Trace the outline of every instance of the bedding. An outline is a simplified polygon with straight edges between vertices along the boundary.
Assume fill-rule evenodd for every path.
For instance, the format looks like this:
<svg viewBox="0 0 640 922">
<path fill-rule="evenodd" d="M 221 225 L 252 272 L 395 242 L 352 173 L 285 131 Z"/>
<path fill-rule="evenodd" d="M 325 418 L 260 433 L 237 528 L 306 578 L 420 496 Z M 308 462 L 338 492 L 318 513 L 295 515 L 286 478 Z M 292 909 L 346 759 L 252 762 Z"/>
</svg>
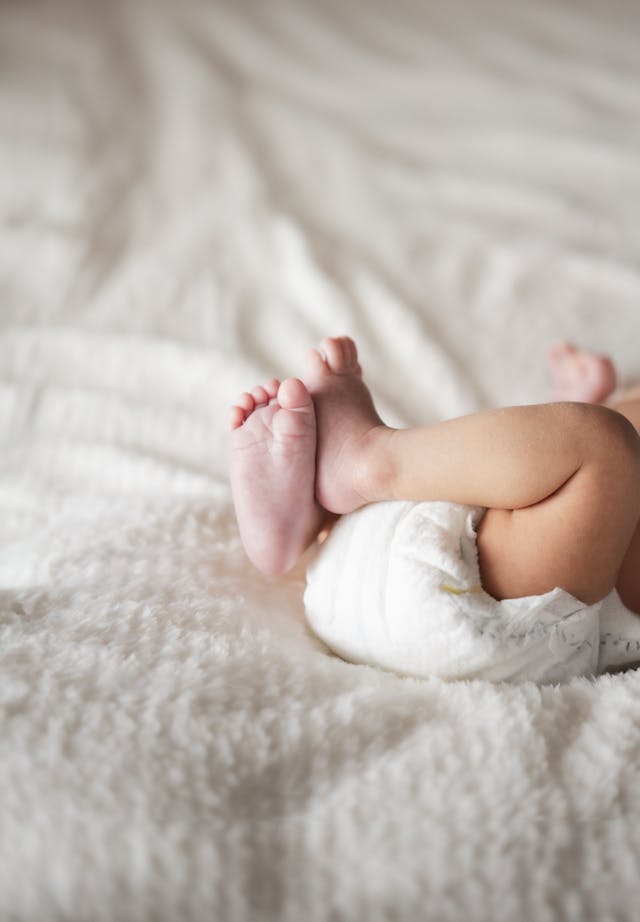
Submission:
<svg viewBox="0 0 640 922">
<path fill-rule="evenodd" d="M 614 355 L 624 382 L 640 376 L 638 345 L 640 144 L 640 12 L 632 0 L 450 3 L 205 0 L 36 0 L 0 5 L 0 426 L 0 918 L 14 921 L 258 920 L 468 920 L 635 919 L 640 891 L 640 673 L 634 669 L 550 686 L 409 678 L 341 660 L 310 633 L 302 612 L 306 560 L 283 580 L 264 579 L 244 559 L 230 502 L 226 454 L 226 408 L 237 392 L 275 375 L 301 374 L 304 351 L 326 334 L 352 334 L 382 416 L 394 426 L 428 422 L 495 404 L 536 402 L 545 398 L 544 347 L 559 336 Z"/>
</svg>

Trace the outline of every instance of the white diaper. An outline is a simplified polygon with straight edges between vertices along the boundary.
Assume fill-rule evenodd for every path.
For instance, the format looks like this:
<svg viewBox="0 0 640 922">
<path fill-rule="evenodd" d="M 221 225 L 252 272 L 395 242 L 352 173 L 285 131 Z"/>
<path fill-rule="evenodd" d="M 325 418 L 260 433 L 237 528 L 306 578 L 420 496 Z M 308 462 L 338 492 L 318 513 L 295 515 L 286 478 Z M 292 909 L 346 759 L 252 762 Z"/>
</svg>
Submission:
<svg viewBox="0 0 640 922">
<path fill-rule="evenodd" d="M 481 587 L 476 544 L 476 529 L 485 509 L 443 502 L 386 502 L 367 506 L 338 520 L 308 570 L 304 601 L 309 626 L 331 649 L 349 661 L 378 666 L 405 675 L 451 679 L 479 678 L 496 681 L 558 683 L 577 675 L 594 675 L 606 669 L 640 661 L 640 617 L 626 609 L 615 591 L 595 605 L 586 605 L 558 587 L 543 595 L 497 601 Z"/>
</svg>

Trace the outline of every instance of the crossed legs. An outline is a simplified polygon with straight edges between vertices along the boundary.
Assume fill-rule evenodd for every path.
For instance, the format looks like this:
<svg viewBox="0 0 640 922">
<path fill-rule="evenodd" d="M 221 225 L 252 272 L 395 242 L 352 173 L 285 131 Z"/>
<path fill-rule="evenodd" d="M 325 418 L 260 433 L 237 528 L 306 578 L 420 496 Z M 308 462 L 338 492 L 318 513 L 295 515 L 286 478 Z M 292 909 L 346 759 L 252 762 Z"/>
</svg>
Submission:
<svg viewBox="0 0 640 922">
<path fill-rule="evenodd" d="M 539 594 L 559 585 L 587 603 L 601 599 L 614 587 L 634 537 L 640 514 L 640 439 L 625 415 L 608 408 L 583 403 L 563 402 L 488 411 L 417 429 L 395 430 L 383 425 L 363 382 L 354 343 L 347 337 L 323 340 L 319 350 L 310 351 L 303 383 L 294 379 L 243 395 L 231 415 L 231 480 L 242 538 L 250 558 L 263 572 L 280 573 L 292 565 L 325 522 L 325 513 L 344 514 L 366 503 L 390 499 L 445 500 L 488 507 L 477 537 L 484 588 L 497 598 Z M 297 406 L 293 407 L 289 396 L 295 391 Z"/>
</svg>

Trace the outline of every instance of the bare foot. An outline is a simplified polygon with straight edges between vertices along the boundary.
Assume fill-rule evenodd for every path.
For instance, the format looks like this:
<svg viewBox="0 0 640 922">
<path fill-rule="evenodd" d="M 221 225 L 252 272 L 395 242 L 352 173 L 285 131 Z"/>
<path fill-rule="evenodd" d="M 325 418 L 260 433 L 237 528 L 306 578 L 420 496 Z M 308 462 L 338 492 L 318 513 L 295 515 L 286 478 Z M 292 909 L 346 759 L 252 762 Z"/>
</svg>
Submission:
<svg viewBox="0 0 640 922">
<path fill-rule="evenodd" d="M 613 364 L 607 357 L 591 352 L 580 350 L 567 342 L 562 341 L 551 345 L 547 352 L 547 361 L 552 387 L 551 399 L 555 401 L 564 400 L 597 403 L 604 401 L 616 388 L 616 374 Z"/>
<path fill-rule="evenodd" d="M 242 542 L 251 561 L 259 570 L 269 575 L 282 574 L 292 567 L 320 529 L 324 516 L 314 497 L 316 439 L 316 426 L 313 402 L 304 384 L 299 379 L 289 378 L 281 384 L 275 379 L 267 385 L 242 394 L 230 412 L 230 475 L 232 492 Z"/>
<path fill-rule="evenodd" d="M 335 513 L 350 512 L 375 498 L 369 488 L 371 472 L 369 448 L 373 439 L 388 431 L 377 414 L 369 391 L 362 380 L 355 344 L 349 337 L 323 339 L 318 350 L 313 349 L 308 353 L 305 381 L 314 401 L 318 434 L 318 446 L 316 472 L 316 497 L 324 508 Z"/>
</svg>

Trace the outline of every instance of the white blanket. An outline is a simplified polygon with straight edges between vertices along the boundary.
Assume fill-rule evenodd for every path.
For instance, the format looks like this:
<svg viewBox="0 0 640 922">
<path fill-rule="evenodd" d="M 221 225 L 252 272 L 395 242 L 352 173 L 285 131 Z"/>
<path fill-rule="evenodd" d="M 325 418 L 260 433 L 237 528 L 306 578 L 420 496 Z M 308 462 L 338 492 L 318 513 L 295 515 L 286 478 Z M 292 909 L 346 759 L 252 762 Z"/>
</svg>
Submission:
<svg viewBox="0 0 640 922">
<path fill-rule="evenodd" d="M 497 403 L 534 402 L 546 396 L 542 351 L 550 338 L 566 336 L 615 355 L 624 379 L 640 375 L 637 317 L 640 300 L 640 62 L 638 6 L 633 3 L 400 2 L 139 0 L 45 1 L 0 6 L 0 421 L 4 440 L 0 460 L 0 918 L 12 922 L 186 920 L 285 922 L 337 920 L 457 920 L 635 919 L 640 895 L 640 673 L 632 671 L 557 687 L 404 679 L 332 656 L 303 624 L 304 561 L 285 581 L 265 580 L 245 563 L 231 510 L 226 467 L 226 407 L 237 391 L 271 376 L 300 372 L 303 351 L 325 334 L 353 334 L 382 413 L 391 424 L 422 423 Z"/>
</svg>

